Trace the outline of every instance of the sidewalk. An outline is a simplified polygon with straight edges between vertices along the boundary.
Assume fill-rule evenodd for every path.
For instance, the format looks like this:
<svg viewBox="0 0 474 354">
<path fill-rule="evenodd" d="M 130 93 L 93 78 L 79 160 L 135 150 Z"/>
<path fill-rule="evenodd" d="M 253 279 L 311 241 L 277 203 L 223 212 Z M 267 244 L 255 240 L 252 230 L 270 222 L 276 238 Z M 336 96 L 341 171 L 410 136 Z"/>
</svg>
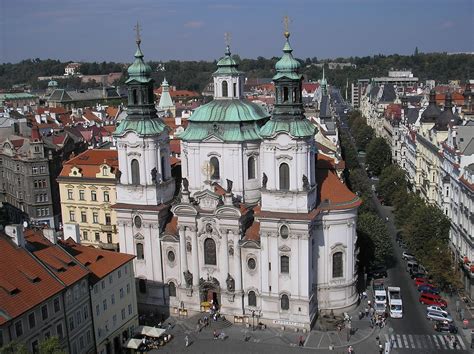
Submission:
<svg viewBox="0 0 474 354">
<path fill-rule="evenodd" d="M 443 296 L 447 301 L 448 305 L 447 309 L 453 318 L 455 324 L 458 329 L 458 333 L 463 336 L 467 344 L 474 348 L 473 342 L 474 330 L 474 310 L 471 308 L 469 308 L 469 304 L 467 304 L 459 299 L 460 298 L 456 295 L 451 296 L 447 295 Z M 463 319 L 467 320 L 467 325 L 463 324 Z"/>
</svg>

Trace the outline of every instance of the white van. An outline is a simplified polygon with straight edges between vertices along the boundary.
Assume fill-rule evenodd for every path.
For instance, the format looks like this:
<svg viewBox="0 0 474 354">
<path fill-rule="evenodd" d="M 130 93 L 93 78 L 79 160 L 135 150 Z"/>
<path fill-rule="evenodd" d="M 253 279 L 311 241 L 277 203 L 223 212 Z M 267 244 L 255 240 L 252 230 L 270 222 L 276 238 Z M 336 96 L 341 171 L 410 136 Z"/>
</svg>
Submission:
<svg viewBox="0 0 474 354">
<path fill-rule="evenodd" d="M 407 260 L 406 271 L 409 272 L 413 267 L 417 267 L 418 265 L 419 264 L 415 261 L 409 260 L 408 262 Z"/>
</svg>

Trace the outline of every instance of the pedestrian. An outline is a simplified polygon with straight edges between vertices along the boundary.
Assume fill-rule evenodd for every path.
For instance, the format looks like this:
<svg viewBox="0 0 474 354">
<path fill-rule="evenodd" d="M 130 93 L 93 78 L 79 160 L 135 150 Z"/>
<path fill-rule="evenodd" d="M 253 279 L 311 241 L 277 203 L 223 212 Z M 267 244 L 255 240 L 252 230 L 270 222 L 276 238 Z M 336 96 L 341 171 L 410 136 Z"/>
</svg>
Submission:
<svg viewBox="0 0 474 354">
<path fill-rule="evenodd" d="M 188 347 L 189 345 L 189 338 L 186 334 L 185 339 L 185 346 Z"/>
<path fill-rule="evenodd" d="M 350 354 L 351 354 L 355 353 L 353 351 L 353 347 L 350 345 L 349 344 L 347 352 Z"/>
<path fill-rule="evenodd" d="M 299 338 L 299 346 L 303 347 L 304 345 L 304 337 L 301 335 Z"/>
<path fill-rule="evenodd" d="M 368 295 L 367 297 L 367 292 L 365 291 L 363 291 L 362 296 L 363 294 L 363 299 L 367 299 Z"/>
<path fill-rule="evenodd" d="M 367 306 L 365 309 L 365 316 L 368 317 L 369 315 L 369 309 Z"/>
<path fill-rule="evenodd" d="M 369 310 L 369 315 L 371 319 L 374 315 L 375 311 L 375 310 L 372 306 Z"/>
<path fill-rule="evenodd" d="M 359 320 L 361 320 L 364 316 L 364 315 L 362 311 L 359 311 Z"/>
<path fill-rule="evenodd" d="M 371 307 L 372 307 L 371 301 L 369 299 L 368 301 L 368 306 Z"/>
<path fill-rule="evenodd" d="M 217 331 L 215 330 L 214 329 L 213 334 L 214 339 L 217 339 L 218 337 Z"/>
</svg>

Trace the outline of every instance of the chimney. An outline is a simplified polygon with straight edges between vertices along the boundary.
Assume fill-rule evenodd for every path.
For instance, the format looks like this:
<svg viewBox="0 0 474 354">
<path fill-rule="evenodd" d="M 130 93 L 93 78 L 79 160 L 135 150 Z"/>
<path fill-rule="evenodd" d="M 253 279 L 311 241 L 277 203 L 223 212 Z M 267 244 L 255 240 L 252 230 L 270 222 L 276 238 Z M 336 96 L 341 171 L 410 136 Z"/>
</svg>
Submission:
<svg viewBox="0 0 474 354">
<path fill-rule="evenodd" d="M 56 244 L 57 244 L 58 236 L 55 230 L 50 228 L 45 228 L 44 230 L 43 228 L 43 233 L 44 237 L 48 239 L 51 243 Z"/>
<path fill-rule="evenodd" d="M 25 245 L 25 240 L 23 230 L 23 225 L 17 224 L 13 224 L 11 225 L 7 225 L 5 228 L 5 233 L 12 238 L 12 240 L 16 245 L 20 247 L 24 247 Z"/>
<path fill-rule="evenodd" d="M 80 244 L 81 242 L 79 225 L 74 223 L 64 223 L 63 230 L 64 240 L 65 240 L 70 237 L 77 243 Z"/>
</svg>

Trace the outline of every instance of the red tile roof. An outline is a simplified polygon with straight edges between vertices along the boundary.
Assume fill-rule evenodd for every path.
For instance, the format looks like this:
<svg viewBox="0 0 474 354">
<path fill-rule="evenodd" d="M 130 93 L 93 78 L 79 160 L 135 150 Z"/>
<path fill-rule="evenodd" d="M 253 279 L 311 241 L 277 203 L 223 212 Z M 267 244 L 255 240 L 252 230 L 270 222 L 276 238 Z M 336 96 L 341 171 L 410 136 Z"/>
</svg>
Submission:
<svg viewBox="0 0 474 354">
<path fill-rule="evenodd" d="M 64 249 L 66 251 L 89 270 L 92 274 L 96 281 L 101 279 L 120 267 L 133 260 L 135 256 L 123 253 L 119 253 L 79 244 L 70 238 L 64 241 L 60 240 L 59 243 Z"/>
<path fill-rule="evenodd" d="M 173 216 L 166 225 L 165 228 L 165 232 L 174 235 L 178 235 L 178 231 L 177 224 L 178 218 L 175 216 Z"/>
<path fill-rule="evenodd" d="M 15 318 L 19 316 L 60 292 L 64 289 L 63 285 L 49 273 L 47 269 L 39 262 L 26 250 L 17 246 L 5 234 L 0 234 L 0 308 L 4 314 L 0 318 L 0 326 L 9 320 L 7 318 Z"/>
<path fill-rule="evenodd" d="M 260 222 L 259 222 L 255 220 L 254 221 L 250 227 L 246 230 L 245 235 L 243 239 L 245 241 L 254 241 L 259 242 L 260 240 Z"/>
<path fill-rule="evenodd" d="M 100 165 L 104 163 L 112 167 L 112 174 L 118 167 L 118 154 L 117 150 L 90 149 L 82 153 L 66 162 L 63 166 L 63 168 L 60 174 L 61 177 L 69 177 L 72 167 L 76 167 L 80 169 L 83 177 L 88 178 L 95 178 L 96 174 L 100 172 Z"/>
<path fill-rule="evenodd" d="M 319 200 L 320 202 L 318 208 L 322 210 L 340 210 L 358 207 L 361 203 L 361 201 L 357 195 L 350 191 L 346 185 L 342 183 L 335 173 L 328 169 L 317 169 L 316 174 L 318 188 Z"/>
<path fill-rule="evenodd" d="M 69 286 L 74 284 L 83 278 L 89 275 L 89 272 L 78 264 L 74 259 L 59 246 L 52 243 L 44 237 L 41 231 L 29 229 L 25 231 L 25 238 L 32 247 L 33 248 L 32 253 L 45 265 L 64 283 Z"/>
<path fill-rule="evenodd" d="M 180 140 L 178 139 L 170 139 L 170 147 L 171 153 L 177 154 L 177 155 L 181 154 L 181 147 Z"/>
</svg>

